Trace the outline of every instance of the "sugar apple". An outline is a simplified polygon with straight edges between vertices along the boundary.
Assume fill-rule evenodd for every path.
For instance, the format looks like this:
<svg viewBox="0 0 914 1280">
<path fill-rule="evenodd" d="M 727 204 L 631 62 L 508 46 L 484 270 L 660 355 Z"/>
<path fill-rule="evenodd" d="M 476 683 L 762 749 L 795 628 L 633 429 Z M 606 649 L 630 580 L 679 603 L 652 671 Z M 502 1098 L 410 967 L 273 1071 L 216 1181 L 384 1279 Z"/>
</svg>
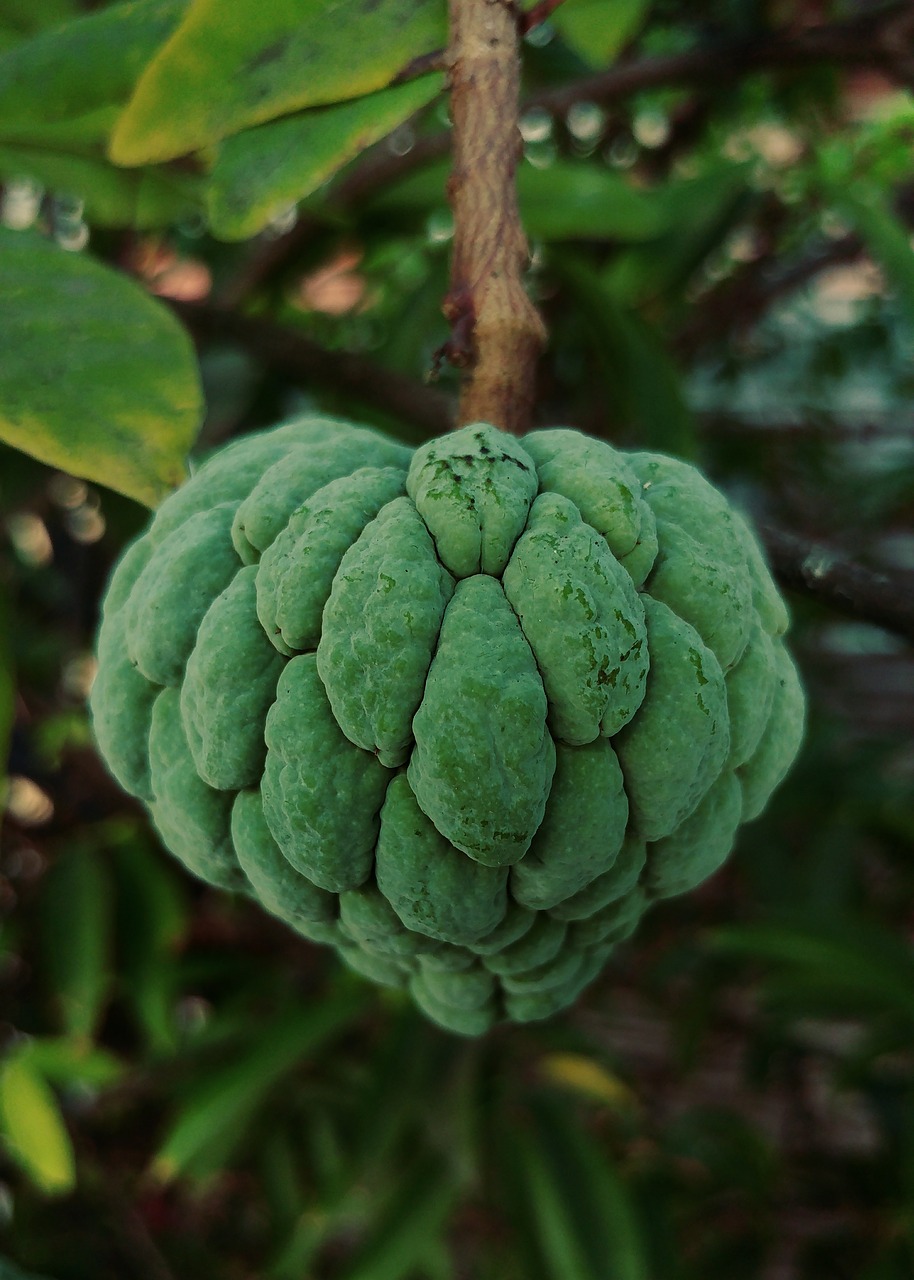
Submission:
<svg viewBox="0 0 914 1280">
<path fill-rule="evenodd" d="M 117 565 L 105 598 L 91 708 L 98 744 L 115 778 L 146 805 L 164 842 L 193 874 L 212 884 L 249 894 L 309 940 L 330 944 L 350 967 L 376 982 L 407 988 L 428 1018 L 458 1034 L 479 1035 L 497 1021 L 542 1019 L 570 1004 L 656 899 L 688 891 L 725 860 L 740 823 L 758 816 L 799 749 L 805 705 L 796 670 L 782 642 L 788 615 L 745 521 L 694 467 L 661 454 L 622 451 L 570 429 L 541 429 L 520 440 L 480 423 L 411 449 L 373 430 L 310 415 L 223 447 L 163 504 Z"/>
</svg>

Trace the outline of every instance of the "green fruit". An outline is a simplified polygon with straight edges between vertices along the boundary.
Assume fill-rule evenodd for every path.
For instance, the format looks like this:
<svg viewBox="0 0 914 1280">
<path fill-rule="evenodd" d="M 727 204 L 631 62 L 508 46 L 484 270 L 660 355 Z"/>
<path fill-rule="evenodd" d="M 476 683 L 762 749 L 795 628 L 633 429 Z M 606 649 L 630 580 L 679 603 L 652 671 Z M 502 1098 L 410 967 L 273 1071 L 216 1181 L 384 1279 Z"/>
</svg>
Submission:
<svg viewBox="0 0 914 1280">
<path fill-rule="evenodd" d="M 518 440 L 478 423 L 412 450 L 376 432 L 333 419 L 307 417 L 220 449 L 164 504 L 115 569 L 104 606 L 91 706 L 97 741 L 116 779 L 147 805 L 162 839 L 192 873 L 213 884 L 246 892 L 306 938 L 332 946 L 347 966 L 382 984 L 403 987 L 430 1019 L 459 1034 L 479 1035 L 498 1020 L 549 1017 L 574 1001 L 655 900 L 692 889 L 725 860 L 741 823 L 757 816 L 797 755 L 805 700 L 782 637 L 788 616 L 746 522 L 692 466 L 660 455 L 621 452 L 569 429 L 544 430 Z"/>
</svg>

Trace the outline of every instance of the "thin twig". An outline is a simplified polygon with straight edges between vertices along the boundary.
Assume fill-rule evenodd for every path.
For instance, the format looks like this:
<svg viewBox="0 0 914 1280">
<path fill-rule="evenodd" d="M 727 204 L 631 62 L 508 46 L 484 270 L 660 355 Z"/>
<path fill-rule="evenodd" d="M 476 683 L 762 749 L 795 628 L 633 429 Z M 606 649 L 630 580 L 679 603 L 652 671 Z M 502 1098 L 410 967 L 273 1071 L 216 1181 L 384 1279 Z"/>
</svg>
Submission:
<svg viewBox="0 0 914 1280">
<path fill-rule="evenodd" d="M 765 524 L 760 531 L 772 568 L 782 585 L 801 592 L 850 617 L 875 624 L 914 642 L 914 582 L 872 570 L 850 560 L 830 547 L 813 544 L 783 530 Z"/>
<path fill-rule="evenodd" d="M 560 7 L 564 0 L 539 0 L 530 9 L 519 14 L 519 27 L 521 34 L 527 34 L 548 20 L 555 11 Z"/>
<path fill-rule="evenodd" d="M 775 302 L 790 295 L 830 268 L 856 261 L 864 252 L 863 241 L 854 233 L 848 233 L 835 240 L 818 245 L 804 256 L 776 272 L 771 271 L 771 259 L 766 255 L 750 263 L 703 296 L 691 310 L 687 323 L 676 339 L 676 349 L 679 355 L 693 357 L 710 343 L 724 337 L 732 340 L 747 331 L 768 312 Z"/>
<path fill-rule="evenodd" d="M 447 395 L 354 353 L 328 350 L 304 334 L 262 318 L 243 315 L 222 307 L 174 301 L 170 304 L 196 338 L 215 338 L 234 342 L 260 360 L 267 367 L 283 374 L 296 384 L 322 386 L 345 391 L 383 408 L 392 416 L 427 434 L 441 434 L 453 428 L 455 414 L 453 402 Z"/>
<path fill-rule="evenodd" d="M 529 262 L 529 251 L 518 208 L 515 174 L 522 147 L 518 128 L 520 77 L 519 36 L 515 11 L 506 0 L 450 0 L 449 82 L 453 140 L 453 170 L 447 187 L 455 224 L 450 288 L 443 309 L 452 326 L 452 335 L 443 352 L 452 363 L 469 371 L 462 389 L 458 422 L 486 421 L 519 435 L 530 428 L 533 414 L 536 363 L 546 341 L 545 326 L 524 286 L 524 274 Z"/>
<path fill-rule="evenodd" d="M 442 49 L 437 49 L 414 58 L 394 76 L 391 82 L 392 87 L 434 72 L 446 70 L 446 51 Z"/>
<path fill-rule="evenodd" d="M 397 85 L 429 73 L 447 69 L 447 49 L 440 48 L 414 58 L 394 76 L 391 85 Z M 556 10 L 563 4 L 565 0 L 541 0 L 527 11 L 516 10 L 510 0 L 502 0 L 505 6 L 514 10 L 518 30 L 521 35 L 526 35 L 547 21 Z"/>
<path fill-rule="evenodd" d="M 694 84 L 719 86 L 761 70 L 791 70 L 824 62 L 877 68 L 906 83 L 914 71 L 910 45 L 911 30 L 914 26 L 914 11 L 905 2 L 841 22 L 812 27 L 800 32 L 777 31 L 734 40 L 727 40 L 676 53 L 628 60 L 571 84 L 540 91 L 531 98 L 531 104 L 562 115 L 578 102 L 591 101 L 604 106 L 650 88 Z"/>
</svg>

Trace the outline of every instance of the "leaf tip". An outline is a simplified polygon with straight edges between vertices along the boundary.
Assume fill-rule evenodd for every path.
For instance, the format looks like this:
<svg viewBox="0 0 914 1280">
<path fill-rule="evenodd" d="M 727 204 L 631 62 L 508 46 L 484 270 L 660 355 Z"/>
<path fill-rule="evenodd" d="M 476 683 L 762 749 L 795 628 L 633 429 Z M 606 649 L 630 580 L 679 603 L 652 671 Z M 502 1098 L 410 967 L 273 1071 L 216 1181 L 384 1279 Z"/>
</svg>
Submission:
<svg viewBox="0 0 914 1280">
<path fill-rule="evenodd" d="M 177 1177 L 179 1170 L 178 1162 L 172 1157 L 168 1155 L 157 1155 L 149 1166 L 149 1177 L 153 1182 L 164 1185 L 171 1182 Z"/>
</svg>

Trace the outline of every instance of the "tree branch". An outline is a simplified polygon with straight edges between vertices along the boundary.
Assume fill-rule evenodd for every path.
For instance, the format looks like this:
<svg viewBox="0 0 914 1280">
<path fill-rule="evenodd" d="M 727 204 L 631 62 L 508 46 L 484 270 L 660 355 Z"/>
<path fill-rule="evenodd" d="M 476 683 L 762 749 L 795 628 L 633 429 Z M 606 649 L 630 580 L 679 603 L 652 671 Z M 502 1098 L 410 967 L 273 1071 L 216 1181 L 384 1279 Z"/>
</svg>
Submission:
<svg viewBox="0 0 914 1280">
<path fill-rule="evenodd" d="M 676 339 L 675 348 L 680 356 L 693 357 L 710 343 L 725 337 L 732 339 L 743 334 L 765 315 L 776 301 L 793 293 L 830 268 L 855 261 L 864 254 L 864 244 L 856 233 L 848 233 L 835 240 L 819 244 L 806 255 L 778 270 L 772 271 L 772 258 L 767 255 L 751 262 L 702 296 L 692 308 L 688 320 Z"/>
<path fill-rule="evenodd" d="M 442 49 L 435 49 L 425 54 L 419 55 L 414 58 L 394 76 L 390 84 L 396 86 L 429 73 L 446 70 L 446 51 Z"/>
<path fill-rule="evenodd" d="M 523 276 L 529 261 L 529 250 L 518 208 L 515 173 L 522 146 L 518 128 L 520 71 L 518 18 L 509 0 L 450 0 L 449 74 L 453 128 L 453 170 L 447 187 L 455 222 L 451 285 L 442 310 L 452 325 L 452 335 L 442 352 L 454 365 L 470 370 L 462 388 L 458 421 L 462 424 L 484 420 L 520 436 L 528 430 L 533 416 L 536 362 L 546 342 L 545 326 L 524 286 Z"/>
<path fill-rule="evenodd" d="M 172 301 L 171 306 L 197 340 L 213 338 L 233 342 L 257 358 L 267 367 L 304 386 L 316 385 L 350 392 L 428 434 L 441 434 L 453 428 L 455 415 L 453 402 L 446 394 L 353 353 L 328 350 L 302 333 L 259 317 L 252 317 L 207 304 Z"/>
<path fill-rule="evenodd" d="M 759 530 L 775 575 L 783 586 L 802 593 L 849 617 L 875 624 L 914 642 L 914 583 L 898 576 L 892 576 L 866 568 L 824 545 L 811 544 L 791 533 L 764 524 Z"/>
<path fill-rule="evenodd" d="M 533 95 L 529 103 L 558 114 L 566 113 L 576 102 L 591 101 L 604 106 L 650 88 L 728 82 L 761 70 L 790 70 L 823 62 L 877 68 L 906 83 L 914 76 L 914 56 L 911 52 L 911 37 L 914 32 L 914 12 L 907 3 L 899 3 L 848 20 L 792 32 L 774 32 L 733 40 L 728 40 L 681 52 L 626 61 L 586 78 Z"/>
</svg>

